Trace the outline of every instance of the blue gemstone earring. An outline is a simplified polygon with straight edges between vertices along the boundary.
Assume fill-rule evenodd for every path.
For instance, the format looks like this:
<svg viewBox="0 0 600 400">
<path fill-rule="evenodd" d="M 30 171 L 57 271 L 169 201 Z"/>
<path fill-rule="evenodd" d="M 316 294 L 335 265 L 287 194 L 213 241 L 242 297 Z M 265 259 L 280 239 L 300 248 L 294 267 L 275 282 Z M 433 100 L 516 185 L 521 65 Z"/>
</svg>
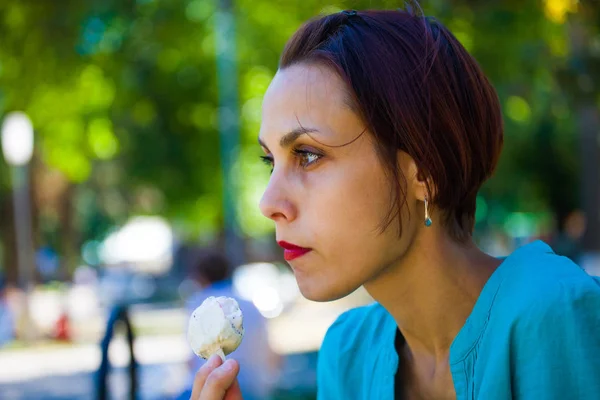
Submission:
<svg viewBox="0 0 600 400">
<path fill-rule="evenodd" d="M 428 208 L 428 199 L 426 195 L 424 199 L 425 207 L 425 218 L 424 223 L 426 227 L 430 227 L 432 225 L 432 221 L 429 215 Z"/>
</svg>

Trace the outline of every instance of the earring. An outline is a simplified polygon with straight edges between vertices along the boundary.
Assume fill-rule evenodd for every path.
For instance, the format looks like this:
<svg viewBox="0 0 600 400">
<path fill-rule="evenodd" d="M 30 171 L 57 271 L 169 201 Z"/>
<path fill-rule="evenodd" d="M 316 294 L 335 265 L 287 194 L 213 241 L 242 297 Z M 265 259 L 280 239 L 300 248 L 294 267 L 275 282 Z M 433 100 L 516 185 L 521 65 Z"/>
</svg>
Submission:
<svg viewBox="0 0 600 400">
<path fill-rule="evenodd" d="M 429 215 L 428 208 L 428 199 L 426 195 L 424 199 L 425 207 L 425 218 L 424 223 L 426 227 L 430 227 L 432 225 L 432 221 Z"/>
</svg>

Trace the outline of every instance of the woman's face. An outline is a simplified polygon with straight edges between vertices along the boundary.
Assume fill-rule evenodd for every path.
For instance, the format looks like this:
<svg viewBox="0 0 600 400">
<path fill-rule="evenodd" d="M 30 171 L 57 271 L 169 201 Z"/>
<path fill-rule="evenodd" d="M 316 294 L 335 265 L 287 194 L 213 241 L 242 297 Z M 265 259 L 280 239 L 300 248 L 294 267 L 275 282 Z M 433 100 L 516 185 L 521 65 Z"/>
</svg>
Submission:
<svg viewBox="0 0 600 400">
<path fill-rule="evenodd" d="M 329 301 L 345 296 L 364 284 L 375 279 L 385 270 L 396 265 L 410 244 L 417 230 L 417 218 L 408 218 L 406 211 L 413 215 L 416 209 L 415 194 L 411 193 L 409 171 L 405 170 L 411 161 L 400 158 L 399 165 L 409 182 L 407 189 L 407 206 L 402 214 L 402 237 L 398 237 L 396 220 L 382 234 L 381 227 L 390 209 L 392 189 L 375 149 L 372 135 L 366 130 L 363 122 L 349 107 L 344 82 L 328 68 L 322 66 L 296 65 L 277 72 L 265 96 L 259 140 L 273 169 L 271 177 L 260 204 L 261 212 L 276 223 L 276 239 L 286 250 L 285 255 L 294 272 L 301 291 L 306 298 L 317 301 Z"/>
</svg>

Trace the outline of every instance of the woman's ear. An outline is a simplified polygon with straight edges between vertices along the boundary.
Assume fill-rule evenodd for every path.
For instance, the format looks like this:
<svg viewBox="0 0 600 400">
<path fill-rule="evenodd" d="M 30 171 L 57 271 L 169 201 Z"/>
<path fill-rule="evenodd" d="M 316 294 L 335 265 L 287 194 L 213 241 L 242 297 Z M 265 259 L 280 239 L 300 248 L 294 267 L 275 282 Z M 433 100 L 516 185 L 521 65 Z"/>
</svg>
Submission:
<svg viewBox="0 0 600 400">
<path fill-rule="evenodd" d="M 400 168 L 406 178 L 407 185 L 414 194 L 415 198 L 420 201 L 424 201 L 426 196 L 429 201 L 433 198 L 435 193 L 431 192 L 435 190 L 433 183 L 430 178 L 426 177 L 425 172 L 419 169 L 414 159 L 404 151 L 398 151 L 398 160 Z"/>
</svg>

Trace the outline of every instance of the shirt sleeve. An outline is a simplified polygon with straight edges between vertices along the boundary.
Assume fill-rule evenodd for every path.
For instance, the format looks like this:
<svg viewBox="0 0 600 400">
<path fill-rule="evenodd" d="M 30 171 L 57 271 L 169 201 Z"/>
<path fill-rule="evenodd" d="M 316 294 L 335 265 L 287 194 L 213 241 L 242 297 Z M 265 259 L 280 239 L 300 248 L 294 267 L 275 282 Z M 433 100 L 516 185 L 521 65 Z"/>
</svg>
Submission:
<svg viewBox="0 0 600 400">
<path fill-rule="evenodd" d="M 600 399 L 600 283 L 593 279 L 579 280 L 575 283 L 571 282 L 560 282 L 552 288 L 548 288 L 548 296 L 537 301 L 528 308 L 528 312 L 515 323 L 513 332 L 511 382 L 514 399 Z"/>
<path fill-rule="evenodd" d="M 341 340 L 343 335 L 342 328 L 347 318 L 347 313 L 344 313 L 334 322 L 328 330 L 319 351 L 317 367 L 317 400 L 334 400 L 342 398 L 342 381 L 340 371 L 340 363 L 339 356 L 341 345 Z"/>
</svg>

